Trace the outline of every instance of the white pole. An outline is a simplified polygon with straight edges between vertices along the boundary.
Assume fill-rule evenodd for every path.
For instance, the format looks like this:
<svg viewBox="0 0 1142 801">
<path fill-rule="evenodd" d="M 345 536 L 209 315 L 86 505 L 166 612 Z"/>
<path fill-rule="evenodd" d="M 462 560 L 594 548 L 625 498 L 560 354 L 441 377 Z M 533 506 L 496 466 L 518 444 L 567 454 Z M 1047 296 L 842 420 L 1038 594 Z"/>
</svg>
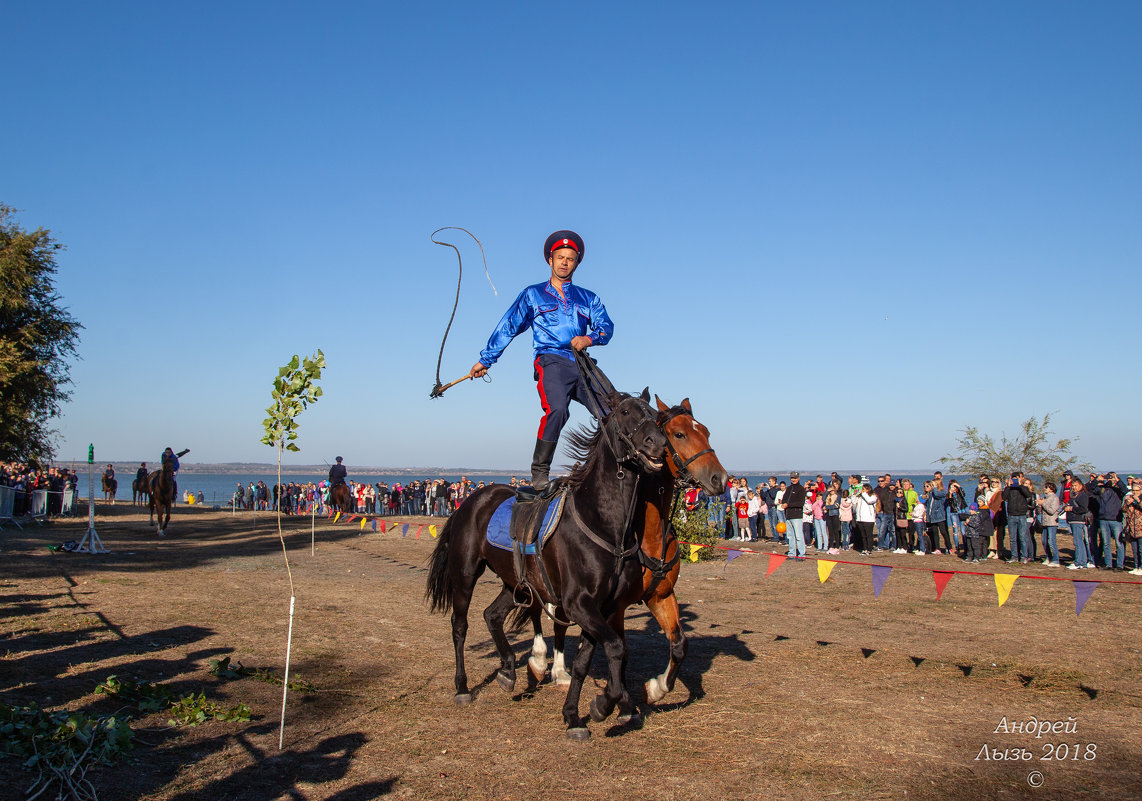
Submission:
<svg viewBox="0 0 1142 801">
<path fill-rule="evenodd" d="M 287 653 L 285 671 L 283 678 L 283 697 L 279 738 L 279 751 L 282 750 L 284 741 L 284 725 L 286 704 L 286 700 L 288 692 L 288 682 L 290 658 L 290 654 L 292 639 L 292 629 L 294 614 L 295 597 L 291 595 L 289 617 L 289 623 L 287 639 Z"/>
<path fill-rule="evenodd" d="M 315 555 L 315 505 L 311 505 L 311 556 Z"/>
</svg>

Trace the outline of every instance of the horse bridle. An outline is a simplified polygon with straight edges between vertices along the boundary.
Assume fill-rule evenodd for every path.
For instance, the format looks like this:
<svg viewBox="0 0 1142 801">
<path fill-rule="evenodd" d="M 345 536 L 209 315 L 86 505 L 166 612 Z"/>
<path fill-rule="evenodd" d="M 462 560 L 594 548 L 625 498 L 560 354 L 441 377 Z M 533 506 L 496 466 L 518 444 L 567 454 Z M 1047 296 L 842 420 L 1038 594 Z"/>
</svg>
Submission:
<svg viewBox="0 0 1142 801">
<path fill-rule="evenodd" d="M 699 483 L 688 468 L 690 464 L 706 454 L 714 453 L 713 448 L 707 448 L 696 453 L 684 462 L 680 455 L 670 442 L 670 437 L 666 436 L 666 446 L 671 459 L 677 470 L 676 480 L 680 486 L 694 486 Z M 676 417 L 683 415 L 693 415 L 682 407 L 677 407 L 661 414 L 664 415 L 657 424 L 664 434 L 666 425 Z"/>
</svg>

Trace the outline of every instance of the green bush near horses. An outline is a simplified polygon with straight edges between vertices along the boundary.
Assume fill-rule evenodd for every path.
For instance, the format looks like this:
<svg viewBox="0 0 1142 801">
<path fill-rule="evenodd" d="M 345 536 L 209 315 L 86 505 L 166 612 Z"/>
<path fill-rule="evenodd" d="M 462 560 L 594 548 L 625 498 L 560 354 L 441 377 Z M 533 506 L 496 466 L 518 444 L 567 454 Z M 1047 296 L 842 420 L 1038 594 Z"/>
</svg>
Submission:
<svg viewBox="0 0 1142 801">
<path fill-rule="evenodd" d="M 674 515 L 674 529 L 680 544 L 680 553 L 683 560 L 691 559 L 691 544 L 702 546 L 697 549 L 698 561 L 706 561 L 725 557 L 725 552 L 711 546 L 721 543 L 721 536 L 724 526 L 724 518 L 712 519 L 708 509 L 704 505 L 692 511 L 686 511 L 680 503 Z"/>
</svg>

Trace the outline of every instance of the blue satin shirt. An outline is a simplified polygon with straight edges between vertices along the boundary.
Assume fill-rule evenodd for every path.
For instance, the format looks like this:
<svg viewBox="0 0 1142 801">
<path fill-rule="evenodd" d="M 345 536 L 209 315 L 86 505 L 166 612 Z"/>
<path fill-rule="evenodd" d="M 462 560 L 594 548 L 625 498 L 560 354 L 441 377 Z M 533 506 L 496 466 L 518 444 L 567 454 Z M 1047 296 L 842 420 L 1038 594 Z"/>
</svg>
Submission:
<svg viewBox="0 0 1142 801">
<path fill-rule="evenodd" d="M 575 336 L 588 335 L 595 345 L 606 345 L 613 334 L 614 326 L 598 296 L 589 290 L 574 285 L 569 281 L 563 284 L 563 298 L 549 281 L 525 288 L 500 320 L 480 355 L 480 362 L 488 368 L 496 362 L 512 339 L 531 326 L 533 334 L 533 352 L 536 357 L 544 353 L 555 354 L 571 360 L 575 359 L 570 344 Z"/>
</svg>

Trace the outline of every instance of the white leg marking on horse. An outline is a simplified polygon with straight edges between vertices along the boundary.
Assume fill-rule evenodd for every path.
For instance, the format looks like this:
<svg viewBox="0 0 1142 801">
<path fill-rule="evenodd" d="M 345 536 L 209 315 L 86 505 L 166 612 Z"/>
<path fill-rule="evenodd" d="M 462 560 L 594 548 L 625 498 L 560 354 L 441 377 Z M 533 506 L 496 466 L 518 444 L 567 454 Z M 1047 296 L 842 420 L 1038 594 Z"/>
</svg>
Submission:
<svg viewBox="0 0 1142 801">
<path fill-rule="evenodd" d="M 645 687 L 646 696 L 649 703 L 655 703 L 665 696 L 666 692 L 666 672 L 658 676 L 652 678 L 646 682 Z"/>
<path fill-rule="evenodd" d="M 551 671 L 552 679 L 557 685 L 569 685 L 571 681 L 571 676 L 567 671 L 565 665 L 565 658 L 562 650 L 555 649 L 552 667 Z"/>
<path fill-rule="evenodd" d="M 533 640 L 533 645 L 529 662 L 529 667 L 534 675 L 541 677 L 545 674 L 547 666 L 547 646 L 542 634 L 536 634 Z"/>
<path fill-rule="evenodd" d="M 555 608 L 553 604 L 547 603 L 545 606 L 550 616 L 554 617 L 555 613 Z"/>
</svg>

